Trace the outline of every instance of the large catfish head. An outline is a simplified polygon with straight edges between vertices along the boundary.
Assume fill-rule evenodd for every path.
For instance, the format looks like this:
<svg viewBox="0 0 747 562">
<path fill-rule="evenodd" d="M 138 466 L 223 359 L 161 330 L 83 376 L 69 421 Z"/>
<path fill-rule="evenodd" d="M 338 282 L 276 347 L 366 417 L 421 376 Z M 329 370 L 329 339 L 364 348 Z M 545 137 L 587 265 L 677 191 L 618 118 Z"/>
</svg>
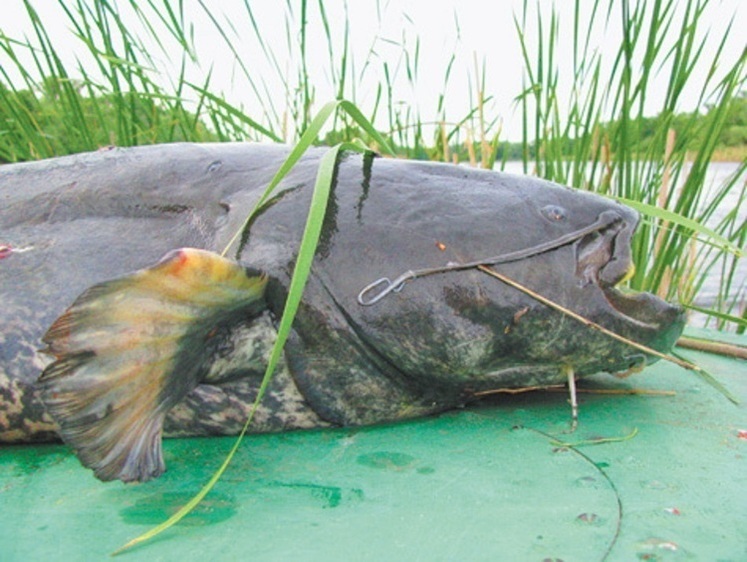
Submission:
<svg viewBox="0 0 747 562">
<path fill-rule="evenodd" d="M 616 288 L 632 273 L 631 240 L 639 219 L 636 211 L 599 196 L 531 178 L 445 166 L 384 162 L 375 164 L 366 200 L 358 205 L 349 229 L 341 229 L 324 261 L 325 284 L 343 308 L 359 337 L 388 363 L 427 384 L 479 389 L 553 384 L 564 379 L 563 367 L 571 367 L 579 377 L 601 371 L 622 372 L 656 359 L 591 328 L 477 269 L 482 263 L 565 308 L 620 335 L 664 353 L 669 350 L 681 333 L 685 319 L 682 310 L 652 295 Z M 374 185 L 377 177 L 389 179 L 381 185 Z"/>
</svg>

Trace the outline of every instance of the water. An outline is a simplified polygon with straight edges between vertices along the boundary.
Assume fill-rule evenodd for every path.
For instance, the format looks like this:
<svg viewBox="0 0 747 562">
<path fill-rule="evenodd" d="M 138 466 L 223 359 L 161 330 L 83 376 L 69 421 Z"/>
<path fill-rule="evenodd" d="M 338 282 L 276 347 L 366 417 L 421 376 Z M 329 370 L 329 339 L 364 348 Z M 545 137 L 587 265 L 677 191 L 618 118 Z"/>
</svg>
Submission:
<svg viewBox="0 0 747 562">
<path fill-rule="evenodd" d="M 747 180 L 747 174 L 743 174 L 739 181 L 735 184 L 706 225 L 714 228 L 726 215 L 730 211 L 739 205 L 740 190 Z M 728 163 L 713 163 L 708 167 L 706 186 L 708 190 L 706 194 L 715 190 L 732 176 L 739 167 L 738 163 L 726 162 Z M 709 274 L 696 299 L 696 303 L 702 306 L 708 306 L 715 302 L 718 295 L 721 278 L 721 271 L 715 267 Z M 736 281 L 732 287 L 731 298 L 741 295 L 744 300 L 747 281 L 747 260 L 740 259 L 737 266 L 735 277 Z M 747 205 L 742 204 L 738 214 L 739 222 L 744 221 L 747 216 Z M 708 200 L 707 194 L 704 200 Z"/>
</svg>

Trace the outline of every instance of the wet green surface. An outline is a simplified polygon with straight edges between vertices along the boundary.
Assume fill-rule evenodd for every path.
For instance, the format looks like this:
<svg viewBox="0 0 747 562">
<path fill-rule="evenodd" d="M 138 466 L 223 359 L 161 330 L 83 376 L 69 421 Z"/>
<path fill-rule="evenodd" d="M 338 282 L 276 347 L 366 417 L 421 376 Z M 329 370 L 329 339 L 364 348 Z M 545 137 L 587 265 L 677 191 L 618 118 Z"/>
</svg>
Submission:
<svg viewBox="0 0 747 562">
<path fill-rule="evenodd" d="M 298 433 L 247 438 L 229 471 L 197 510 L 176 527 L 150 543 L 120 556 L 121 560 L 538 560 L 602 560 L 609 549 L 608 560 L 747 560 L 747 437 L 739 431 L 747 429 L 747 362 L 685 351 L 681 352 L 710 370 L 743 401 L 736 407 L 689 372 L 662 362 L 625 381 L 602 375 L 584 384 L 584 388 L 674 390 L 675 396 L 581 395 L 581 424 L 573 435 L 564 435 L 570 416 L 565 395 L 551 392 L 502 397 L 486 405 L 415 422 L 365 429 Z M 160 522 L 191 497 L 219 465 L 233 439 L 184 439 L 165 442 L 167 473 L 157 481 L 140 485 L 97 482 L 62 445 L 0 448 L 0 560 L 101 560 L 122 544 Z M 553 439 L 572 442 L 604 438 L 623 439 L 574 449 L 554 444 Z"/>
</svg>

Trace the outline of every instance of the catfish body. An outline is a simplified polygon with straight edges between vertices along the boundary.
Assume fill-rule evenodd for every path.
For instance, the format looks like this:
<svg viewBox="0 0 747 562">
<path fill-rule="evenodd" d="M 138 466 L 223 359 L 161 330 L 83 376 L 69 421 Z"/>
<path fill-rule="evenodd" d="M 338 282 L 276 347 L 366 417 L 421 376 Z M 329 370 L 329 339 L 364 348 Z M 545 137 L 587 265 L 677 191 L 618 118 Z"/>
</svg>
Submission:
<svg viewBox="0 0 747 562">
<path fill-rule="evenodd" d="M 179 144 L 114 150 L 0 168 L 0 243 L 8 248 L 0 262 L 0 348 L 0 439 L 7 441 L 45 440 L 58 432 L 103 479 L 143 480 L 159 474 L 161 422 L 171 435 L 231 434 L 239 431 L 256 396 L 288 290 L 322 149 L 314 149 L 304 156 L 248 225 L 243 223 L 290 150 L 284 146 L 244 144 L 195 145 Z M 613 288 L 631 268 L 630 240 L 638 220 L 634 211 L 606 199 L 535 179 L 449 165 L 394 160 L 350 154 L 339 162 L 311 275 L 281 363 L 252 428 L 257 431 L 368 424 L 428 414 L 464 404 L 482 390 L 561 383 L 567 366 L 579 376 L 625 370 L 648 361 L 640 352 L 576 322 L 473 268 L 447 270 L 410 280 L 371 305 L 363 288 L 409 271 L 463 264 L 545 246 L 549 249 L 495 265 L 497 270 L 556 302 L 624 336 L 665 352 L 683 330 L 682 310 L 647 294 L 627 295 Z M 152 363 L 166 366 L 150 386 L 148 407 L 132 399 L 121 380 L 149 379 L 130 365 L 147 360 L 146 348 L 169 356 Z M 113 347 L 106 336 L 114 323 L 133 342 Z M 224 262 L 214 259 L 240 231 Z M 154 427 L 137 425 L 156 409 Z M 175 248 L 197 248 L 173 254 L 156 266 L 152 265 Z M 178 289 L 170 280 L 183 281 L 188 270 L 188 288 Z M 122 438 L 127 432 L 145 437 L 135 443 Z M 239 296 L 216 297 L 227 286 Z M 38 352 L 46 344 L 53 361 Z M 136 336 L 126 326 L 142 326 Z"/>
</svg>

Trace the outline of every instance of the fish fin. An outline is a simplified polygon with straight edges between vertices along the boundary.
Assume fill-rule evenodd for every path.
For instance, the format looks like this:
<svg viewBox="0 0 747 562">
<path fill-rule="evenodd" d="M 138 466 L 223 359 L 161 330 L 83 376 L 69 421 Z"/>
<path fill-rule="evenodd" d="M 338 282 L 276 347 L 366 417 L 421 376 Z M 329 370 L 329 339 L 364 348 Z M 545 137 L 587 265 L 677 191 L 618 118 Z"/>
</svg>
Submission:
<svg viewBox="0 0 747 562">
<path fill-rule="evenodd" d="M 181 248 L 170 253 L 154 266 L 89 288 L 53 324 L 42 339 L 48 345 L 44 351 L 57 359 L 45 369 L 38 381 L 45 406 L 57 423 L 62 439 L 73 447 L 82 463 L 93 470 L 100 480 L 145 481 L 158 476 L 165 470 L 161 447 L 162 422 L 169 410 L 198 384 L 210 355 L 216 328 L 236 318 L 254 315 L 264 307 L 265 276 L 249 274 L 242 266 L 208 251 Z"/>
</svg>

